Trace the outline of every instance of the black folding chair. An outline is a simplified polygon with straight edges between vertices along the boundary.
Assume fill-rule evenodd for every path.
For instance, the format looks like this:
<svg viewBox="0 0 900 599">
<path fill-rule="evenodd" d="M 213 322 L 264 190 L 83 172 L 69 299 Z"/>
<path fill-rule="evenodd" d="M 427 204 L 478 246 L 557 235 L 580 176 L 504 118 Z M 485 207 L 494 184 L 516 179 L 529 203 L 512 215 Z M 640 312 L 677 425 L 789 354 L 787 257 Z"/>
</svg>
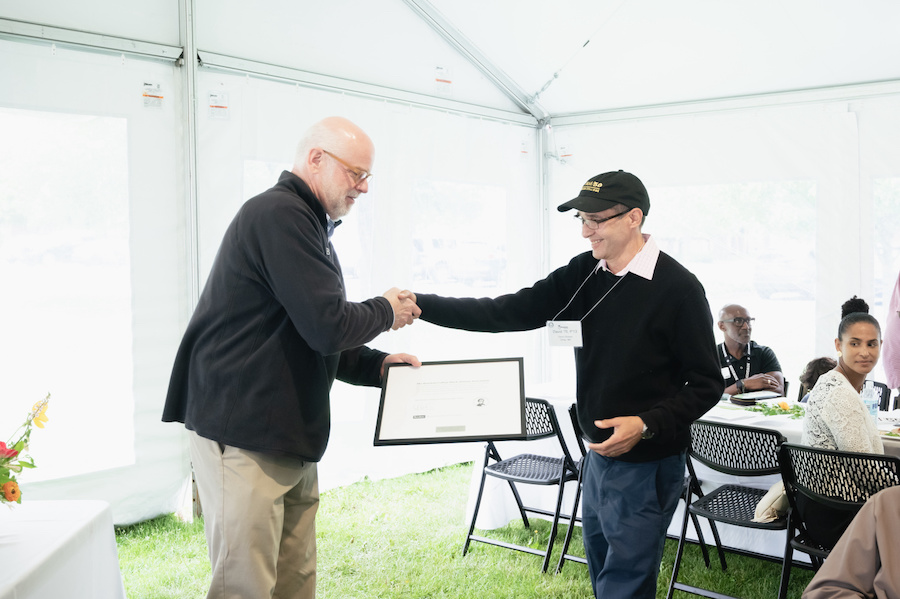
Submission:
<svg viewBox="0 0 900 599">
<path fill-rule="evenodd" d="M 691 425 L 691 445 L 687 462 L 692 492 L 699 491 L 699 498 L 689 503 L 685 512 L 667 597 L 671 599 L 675 589 L 693 594 L 716 598 L 729 597 L 710 590 L 677 582 L 677 578 L 683 554 L 689 516 L 705 517 L 712 525 L 716 522 L 745 527 L 769 530 L 787 530 L 787 517 L 765 523 L 753 522 L 756 506 L 768 491 L 737 484 L 724 484 L 707 494 L 702 494 L 693 462 L 695 460 L 716 471 L 734 476 L 751 477 L 779 474 L 778 448 L 785 440 L 782 434 L 773 430 L 748 427 L 739 425 L 698 420 Z M 723 571 L 727 569 L 727 563 L 715 528 L 713 528 L 718 547 L 721 566 Z M 779 599 L 783 599 L 786 591 L 784 580 L 787 566 L 783 565 Z"/>
<path fill-rule="evenodd" d="M 809 555 L 815 571 L 819 568 L 859 510 L 870 497 L 884 488 L 900 485 L 900 458 L 885 455 L 848 452 L 815 448 L 786 442 L 780 449 L 780 465 L 786 492 L 791 508 L 788 525 L 789 537 L 785 558 L 788 568 L 781 584 L 786 585 L 789 577 L 793 550 L 798 550 Z"/>
<path fill-rule="evenodd" d="M 526 398 L 526 440 L 530 441 L 556 436 L 560 446 L 562 457 L 530 454 L 521 454 L 503 461 L 493 442 L 487 442 L 479 490 L 463 552 L 465 556 L 472 540 L 545 557 L 543 558 L 542 573 L 547 571 L 551 553 L 557 532 L 560 518 L 568 520 L 572 517 L 560 513 L 565 483 L 577 479 L 578 469 L 566 446 L 553 408 L 546 400 Z M 473 534 L 487 475 L 506 480 L 514 496 L 525 527 L 529 527 L 527 512 L 553 517 L 549 540 L 545 551 L 505 542 Z M 559 487 L 555 511 L 525 506 L 516 488 L 516 484 L 555 485 Z"/>
</svg>

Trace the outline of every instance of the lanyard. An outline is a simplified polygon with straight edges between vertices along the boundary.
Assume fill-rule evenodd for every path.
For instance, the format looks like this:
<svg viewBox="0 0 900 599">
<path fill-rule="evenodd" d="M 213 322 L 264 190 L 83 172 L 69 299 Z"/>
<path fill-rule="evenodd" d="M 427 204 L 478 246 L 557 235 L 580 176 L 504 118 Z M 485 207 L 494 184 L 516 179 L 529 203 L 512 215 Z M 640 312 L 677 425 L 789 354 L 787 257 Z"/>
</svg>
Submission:
<svg viewBox="0 0 900 599">
<path fill-rule="evenodd" d="M 734 380 L 737 381 L 740 379 L 733 364 L 738 360 L 732 357 L 728 352 L 724 343 L 723 342 L 722 347 L 723 356 L 727 362 L 727 366 Z M 745 371 L 745 377 L 750 375 L 751 347 L 748 342 L 747 349 L 747 359 Z"/>
<path fill-rule="evenodd" d="M 614 288 L 620 284 L 625 277 L 625 275 L 617 278 L 617 280 L 607 292 L 579 319 L 579 322 L 583 321 L 603 300 L 607 296 L 611 293 Z M 593 275 L 598 271 L 594 268 L 588 275 L 588 276 L 581 284 L 567 303 L 557 314 L 552 320 L 556 321 L 560 314 L 567 309 L 579 292 L 590 278 Z"/>
</svg>

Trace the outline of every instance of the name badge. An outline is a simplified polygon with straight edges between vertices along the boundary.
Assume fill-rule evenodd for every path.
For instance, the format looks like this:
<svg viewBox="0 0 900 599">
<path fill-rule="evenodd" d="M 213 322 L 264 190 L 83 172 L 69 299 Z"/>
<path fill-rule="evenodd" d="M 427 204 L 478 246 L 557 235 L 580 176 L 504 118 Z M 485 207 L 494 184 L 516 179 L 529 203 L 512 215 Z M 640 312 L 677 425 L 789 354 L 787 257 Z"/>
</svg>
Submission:
<svg viewBox="0 0 900 599">
<path fill-rule="evenodd" d="M 721 368 L 721 375 L 722 373 L 723 380 L 727 380 L 731 377 L 731 373 L 729 368 L 728 367 L 725 367 Z"/>
<path fill-rule="evenodd" d="M 582 347 L 582 329 L 580 321 L 547 321 L 547 329 L 549 334 L 550 346 Z"/>
</svg>

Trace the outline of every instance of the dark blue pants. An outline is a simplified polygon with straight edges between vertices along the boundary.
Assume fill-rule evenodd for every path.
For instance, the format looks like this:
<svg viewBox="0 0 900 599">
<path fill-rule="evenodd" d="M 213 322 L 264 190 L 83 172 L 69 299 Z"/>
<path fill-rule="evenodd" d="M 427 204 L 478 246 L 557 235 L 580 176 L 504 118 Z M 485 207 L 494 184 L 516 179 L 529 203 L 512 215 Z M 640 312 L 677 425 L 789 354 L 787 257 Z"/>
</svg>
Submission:
<svg viewBox="0 0 900 599">
<path fill-rule="evenodd" d="M 595 597 L 607 599 L 630 598 L 655 598 L 657 581 L 667 530 L 682 492 L 685 469 L 685 453 L 650 462 L 630 463 L 604 457 L 590 450 L 587 455 L 584 477 L 582 513 L 583 539 Z"/>
</svg>

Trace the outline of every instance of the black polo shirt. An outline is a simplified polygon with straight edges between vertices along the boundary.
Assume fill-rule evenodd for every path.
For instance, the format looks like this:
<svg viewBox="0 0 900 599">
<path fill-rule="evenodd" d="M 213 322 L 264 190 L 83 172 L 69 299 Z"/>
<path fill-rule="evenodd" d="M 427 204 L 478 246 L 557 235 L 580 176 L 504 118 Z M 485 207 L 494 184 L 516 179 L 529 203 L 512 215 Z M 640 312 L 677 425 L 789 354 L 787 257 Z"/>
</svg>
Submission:
<svg viewBox="0 0 900 599">
<path fill-rule="evenodd" d="M 741 359 L 737 359 L 729 354 L 722 342 L 717 347 L 717 354 L 726 388 L 740 379 L 744 379 L 755 374 L 777 371 L 782 372 L 780 364 L 775 354 L 769 347 L 760 345 L 751 340 L 746 354 Z"/>
</svg>

